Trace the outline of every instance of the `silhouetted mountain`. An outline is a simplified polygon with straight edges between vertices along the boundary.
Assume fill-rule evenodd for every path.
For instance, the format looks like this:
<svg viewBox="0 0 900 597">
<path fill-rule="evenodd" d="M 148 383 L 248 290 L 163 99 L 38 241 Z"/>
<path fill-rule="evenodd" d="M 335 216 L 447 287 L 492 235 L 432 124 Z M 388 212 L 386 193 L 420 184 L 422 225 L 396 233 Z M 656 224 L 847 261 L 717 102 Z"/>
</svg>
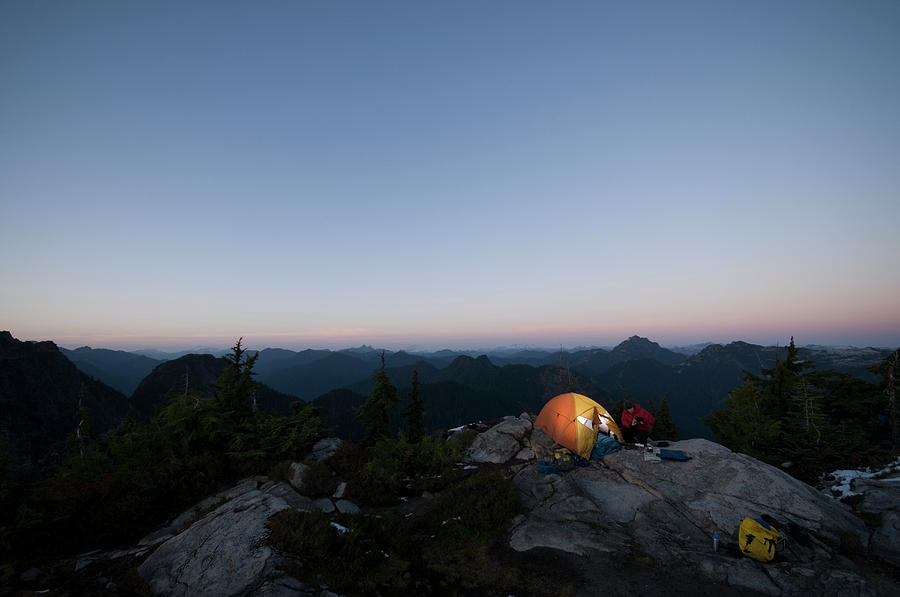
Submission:
<svg viewBox="0 0 900 597">
<path fill-rule="evenodd" d="M 710 342 L 705 342 L 701 343 L 682 346 L 671 346 L 667 349 L 680 354 L 687 355 L 692 355 L 697 353 L 701 351 L 705 348 L 714 343 Z"/>
<path fill-rule="evenodd" d="M 173 360 L 189 354 L 208 354 L 219 357 L 230 353 L 232 349 L 225 348 L 201 347 L 197 347 L 192 349 L 186 350 L 168 352 L 154 349 L 142 349 L 131 352 L 151 358 L 162 361 L 167 360 Z"/>
<path fill-rule="evenodd" d="M 439 369 L 424 361 L 398 368 L 386 368 L 386 372 L 398 391 L 399 400 L 392 412 L 392 425 L 395 430 L 400 426 L 400 416 L 411 382 L 413 368 L 418 368 L 421 394 L 425 402 L 425 425 L 428 432 L 499 417 L 509 412 L 538 412 L 553 391 L 551 387 L 559 376 L 556 368 L 546 366 L 538 368 L 527 365 L 506 365 L 498 368 L 485 354 L 475 358 L 459 355 L 447 368 Z M 357 440 L 362 437 L 363 423 L 356 418 L 356 410 L 370 395 L 375 383 L 370 379 L 365 379 L 344 389 L 332 391 L 315 399 L 313 403 L 320 406 L 326 425 L 334 428 L 338 434 L 349 439 Z"/>
<path fill-rule="evenodd" d="M 557 364 L 556 353 L 550 351 L 538 350 L 523 350 L 500 355 L 490 354 L 488 355 L 492 362 L 498 365 L 515 364 L 524 364 L 537 367 L 542 365 Z"/>
<path fill-rule="evenodd" d="M 139 419 L 147 419 L 152 415 L 173 396 L 189 391 L 196 391 L 205 396 L 215 395 L 215 385 L 225 368 L 225 359 L 207 354 L 198 355 L 192 354 L 160 364 L 143 380 L 130 399 Z M 264 384 L 257 382 L 257 406 L 262 411 L 283 414 L 290 414 L 290 403 L 299 400 L 297 397 L 279 392 Z"/>
<path fill-rule="evenodd" d="M 712 437 L 700 419 L 720 407 L 730 391 L 742 383 L 747 373 L 757 374 L 775 364 L 776 354 L 785 355 L 787 348 L 765 347 L 736 341 L 726 346 L 712 344 L 692 355 L 679 354 L 645 338 L 633 336 L 612 349 L 592 348 L 572 352 L 506 349 L 491 355 L 446 350 L 422 354 L 383 351 L 367 346 L 340 351 L 320 350 L 295 351 L 269 348 L 260 352 L 254 369 L 260 384 L 256 398 L 260 409 L 288 414 L 291 400 L 313 400 L 323 408 L 326 422 L 349 434 L 361 433 L 361 422 L 355 419 L 355 410 L 371 393 L 374 374 L 384 353 L 388 375 L 399 390 L 401 400 L 393 416 L 395 427 L 415 367 L 419 369 L 419 379 L 426 403 L 426 425 L 429 431 L 525 410 L 538 412 L 544 401 L 556 393 L 574 390 L 588 395 L 610 408 L 627 396 L 647 406 L 666 397 L 681 437 Z M 224 366 L 222 359 L 209 355 L 189 355 L 158 364 L 136 388 L 131 401 L 141 417 L 150 416 L 167 397 L 184 391 L 186 372 L 191 387 L 209 395 Z M 878 364 L 892 352 L 888 349 L 802 349 L 799 357 L 814 362 L 818 370 L 833 369 L 871 381 L 879 381 L 867 368 Z M 131 365 L 144 360 L 137 355 L 84 347 L 68 353 L 93 357 L 79 359 L 81 369 L 102 380 L 136 374 Z M 121 370 L 112 365 L 119 359 Z"/>
<path fill-rule="evenodd" d="M 659 399 L 664 392 L 660 392 L 661 389 L 673 387 L 677 375 L 671 367 L 649 358 L 643 358 L 618 363 L 613 365 L 595 381 L 613 400 L 623 400 L 627 398 L 634 398 L 646 403 L 653 398 L 659 404 Z"/>
<path fill-rule="evenodd" d="M 891 355 L 894 350 L 883 348 L 870 348 L 836 349 L 822 349 L 800 348 L 798 352 L 798 358 L 812 361 L 819 370 L 831 369 L 845 373 L 872 383 L 880 383 L 881 377 L 868 369 L 878 364 Z"/>
<path fill-rule="evenodd" d="M 0 336 L 0 427 L 8 434 L 10 463 L 30 473 L 36 472 L 42 464 L 63 450 L 67 436 L 74 433 L 80 419 L 79 399 L 90 417 L 90 435 L 100 435 L 114 428 L 122 421 L 128 410 L 128 402 L 124 395 L 103 383 L 84 374 L 51 342 L 20 342 L 7 331 L 1 331 Z"/>
<path fill-rule="evenodd" d="M 635 335 L 615 347 L 610 353 L 610 365 L 614 364 L 629 361 L 641 359 L 652 359 L 665 365 L 675 365 L 685 360 L 685 355 L 663 348 L 657 343 Z"/>
<path fill-rule="evenodd" d="M 309 401 L 333 389 L 345 388 L 368 382 L 374 373 L 382 365 L 380 360 L 382 352 L 370 351 L 364 360 L 350 354 L 359 350 L 328 353 L 325 357 L 305 364 L 298 364 L 279 369 L 265 375 L 260 375 L 259 379 L 277 390 L 293 395 Z M 401 351 L 394 353 L 385 353 L 385 368 L 414 365 L 421 358 Z M 376 359 L 370 358 L 374 354 Z"/>
<path fill-rule="evenodd" d="M 367 345 L 363 345 L 355 348 L 348 348 L 337 351 L 340 354 L 351 356 L 360 360 L 376 364 L 376 366 L 380 365 L 380 359 L 382 354 L 384 354 L 386 358 L 393 354 L 392 351 L 384 349 L 377 349 L 372 346 Z"/>
<path fill-rule="evenodd" d="M 420 383 L 428 383 L 435 379 L 440 369 L 428 362 L 424 361 L 418 361 L 414 363 L 396 367 L 386 367 L 385 371 L 391 381 L 398 389 L 402 395 L 411 385 L 413 370 L 417 369 Z M 375 383 L 372 375 L 366 378 L 349 385 L 346 388 L 360 395 L 369 396 L 373 390 Z"/>
<path fill-rule="evenodd" d="M 448 366 L 459 356 L 477 356 L 477 353 L 465 351 L 456 351 L 445 349 L 439 351 L 428 353 L 417 353 L 418 357 L 432 364 L 438 368 L 444 368 Z"/>
<path fill-rule="evenodd" d="M 224 370 L 225 364 L 224 359 L 207 354 L 189 354 L 160 364 L 142 381 L 131 396 L 131 402 L 139 418 L 147 419 L 174 394 L 192 390 L 198 391 L 203 395 L 212 395 L 216 381 Z"/>
<path fill-rule="evenodd" d="M 601 375 L 613 364 L 610 357 L 610 351 L 599 348 L 575 352 L 570 355 L 566 353 L 557 353 L 556 358 L 561 363 L 567 363 L 568 367 L 574 369 L 587 376 L 597 376 Z"/>
<path fill-rule="evenodd" d="M 261 377 L 262 381 L 279 391 L 296 396 L 307 401 L 312 400 L 318 396 L 331 390 L 344 387 L 370 376 L 378 366 L 371 362 L 364 361 L 344 353 L 332 353 L 323 358 L 311 363 L 290 366 Z"/>
<path fill-rule="evenodd" d="M 265 382 L 269 376 L 281 370 L 291 367 L 309 364 L 329 356 L 332 352 L 328 350 L 316 350 L 308 349 L 300 352 L 276 348 L 267 348 L 259 352 L 254 368 L 259 380 Z"/>
<path fill-rule="evenodd" d="M 103 349 L 96 349 L 86 346 L 72 350 L 60 348 L 61 352 L 83 372 L 90 376 L 103 382 L 128 396 L 132 394 L 142 379 L 148 375 L 161 361 L 136 353 Z"/>
</svg>

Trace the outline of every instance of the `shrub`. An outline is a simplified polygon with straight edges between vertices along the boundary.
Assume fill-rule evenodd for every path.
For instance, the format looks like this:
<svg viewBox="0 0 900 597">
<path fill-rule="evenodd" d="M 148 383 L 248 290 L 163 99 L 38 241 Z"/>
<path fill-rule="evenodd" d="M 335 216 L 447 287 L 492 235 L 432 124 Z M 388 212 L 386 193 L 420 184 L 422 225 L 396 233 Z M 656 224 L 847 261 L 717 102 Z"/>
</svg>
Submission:
<svg viewBox="0 0 900 597">
<path fill-rule="evenodd" d="M 280 550 L 297 555 L 312 574 L 321 574 L 331 590 L 350 595 L 369 594 L 379 589 L 386 589 L 388 594 L 399 594 L 405 590 L 411 577 L 408 573 L 409 563 L 396 553 L 391 553 L 389 534 L 381 526 L 381 521 L 358 515 L 338 515 L 335 520 L 320 512 L 299 512 L 292 510 L 283 510 L 269 520 L 270 542 Z"/>
<path fill-rule="evenodd" d="M 303 485 L 306 494 L 312 496 L 330 496 L 335 492 L 337 485 L 335 478 L 330 468 L 324 463 L 320 461 L 310 461 L 305 463 L 308 467 L 303 476 Z"/>
</svg>

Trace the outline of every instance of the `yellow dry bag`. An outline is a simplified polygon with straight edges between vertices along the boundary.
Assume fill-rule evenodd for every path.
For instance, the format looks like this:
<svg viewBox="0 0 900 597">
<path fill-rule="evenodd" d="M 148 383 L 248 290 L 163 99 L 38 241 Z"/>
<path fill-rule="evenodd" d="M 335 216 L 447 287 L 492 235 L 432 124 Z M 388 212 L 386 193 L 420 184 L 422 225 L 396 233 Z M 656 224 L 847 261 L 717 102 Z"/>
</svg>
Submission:
<svg viewBox="0 0 900 597">
<path fill-rule="evenodd" d="M 747 517 L 742 522 L 739 528 L 739 548 L 743 554 L 756 560 L 766 562 L 771 561 L 777 551 L 782 551 L 784 536 L 773 526 L 759 520 Z"/>
</svg>

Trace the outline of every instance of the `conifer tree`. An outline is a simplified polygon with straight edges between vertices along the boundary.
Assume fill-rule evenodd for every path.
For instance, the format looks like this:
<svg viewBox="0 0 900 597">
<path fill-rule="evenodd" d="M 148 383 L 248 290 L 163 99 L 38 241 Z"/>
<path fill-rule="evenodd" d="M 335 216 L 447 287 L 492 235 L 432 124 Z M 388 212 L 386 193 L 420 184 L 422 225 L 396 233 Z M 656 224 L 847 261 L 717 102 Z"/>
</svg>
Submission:
<svg viewBox="0 0 900 597">
<path fill-rule="evenodd" d="M 677 440 L 677 430 L 673 420 L 667 400 L 663 395 L 659 407 L 651 411 L 656 419 L 653 428 L 652 435 L 653 439 Z"/>
<path fill-rule="evenodd" d="M 900 349 L 898 349 L 887 358 L 882 364 L 880 368 L 883 376 L 884 384 L 884 393 L 887 398 L 887 402 L 888 418 L 891 442 L 895 447 L 900 446 L 900 406 L 897 401 L 898 385 L 900 385 Z"/>
<path fill-rule="evenodd" d="M 798 360 L 799 351 L 796 346 L 792 335 L 784 360 L 777 359 L 773 368 L 761 370 L 762 376 L 747 375 L 747 380 L 752 382 L 758 386 L 763 394 L 763 407 L 769 415 L 779 419 L 786 416 L 791 399 L 795 392 L 797 384 L 801 382 L 807 370 L 815 366 L 811 363 Z"/>
<path fill-rule="evenodd" d="M 817 471 L 823 468 L 832 444 L 838 437 L 836 431 L 832 430 L 823 411 L 822 402 L 822 395 L 816 392 L 807 379 L 801 379 L 795 386 L 789 406 L 786 419 L 782 423 L 782 431 L 790 430 L 783 434 L 778 451 L 783 461 L 790 462 L 791 473 L 796 477 L 812 483 Z"/>
<path fill-rule="evenodd" d="M 251 397 L 255 384 L 251 378 L 254 374 L 253 368 L 258 357 L 258 353 L 246 358 L 246 351 L 242 346 L 242 338 L 240 338 L 232 349 L 232 354 L 224 356 L 226 367 L 216 383 L 217 392 L 216 399 L 227 417 L 240 421 L 252 414 Z"/>
<path fill-rule="evenodd" d="M 392 404 L 398 400 L 398 390 L 391 382 L 385 371 L 384 353 L 381 353 L 381 367 L 373 377 L 375 384 L 372 394 L 362 406 L 357 410 L 357 417 L 364 420 L 366 429 L 365 436 L 363 443 L 367 445 L 374 445 L 378 440 L 390 438 L 390 424 L 389 415 Z"/>
<path fill-rule="evenodd" d="M 75 430 L 75 437 L 79 450 L 80 457 L 82 462 L 85 460 L 86 452 L 86 439 L 90 437 L 91 427 L 90 415 L 84 404 L 85 392 L 84 384 L 82 384 L 78 396 L 78 414 L 79 420 Z"/>
<path fill-rule="evenodd" d="M 779 421 L 771 416 L 764 407 L 765 399 L 761 391 L 751 383 L 746 383 L 731 391 L 725 401 L 723 410 L 715 411 L 701 420 L 712 430 L 719 442 L 736 452 L 741 452 L 770 463 L 778 459 L 773 454 L 772 447 L 777 441 L 781 431 Z"/>
<path fill-rule="evenodd" d="M 418 380 L 418 370 L 414 368 L 410 391 L 409 389 L 407 400 L 403 413 L 409 441 L 414 443 L 420 441 L 424 435 L 424 401 L 421 395 L 420 384 Z"/>
</svg>

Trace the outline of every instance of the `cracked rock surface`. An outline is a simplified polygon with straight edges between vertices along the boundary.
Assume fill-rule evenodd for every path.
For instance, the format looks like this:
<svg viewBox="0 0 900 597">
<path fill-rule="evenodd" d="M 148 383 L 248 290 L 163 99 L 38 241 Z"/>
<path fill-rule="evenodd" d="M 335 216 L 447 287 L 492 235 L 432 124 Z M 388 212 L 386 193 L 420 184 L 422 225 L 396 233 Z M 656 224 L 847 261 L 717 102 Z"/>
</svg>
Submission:
<svg viewBox="0 0 900 597">
<path fill-rule="evenodd" d="M 864 523 L 845 505 L 829 498 L 774 467 L 705 440 L 697 439 L 674 443 L 670 449 L 681 450 L 693 458 L 686 462 L 648 460 L 641 450 L 623 450 L 561 475 L 541 474 L 536 466 L 522 466 L 514 478 L 527 513 L 514 522 L 508 544 L 520 553 L 539 548 L 561 550 L 595 563 L 589 567 L 600 583 L 604 575 L 622 573 L 609 563 L 611 556 L 647 563 L 648 571 L 636 575 L 638 584 L 627 590 L 658 589 L 667 577 L 673 584 L 668 595 L 707 594 L 703 586 L 712 587 L 716 595 L 726 587 L 733 594 L 791 595 L 880 595 L 897 587 L 890 578 L 875 575 L 840 555 L 838 547 L 847 536 L 856 536 L 861 545 L 867 545 L 870 535 Z M 742 556 L 737 550 L 737 530 L 743 518 L 768 514 L 802 532 L 803 542 L 789 539 L 789 549 L 772 562 L 764 564 Z M 718 551 L 712 551 L 712 534 L 720 535 Z"/>
<path fill-rule="evenodd" d="M 284 483 L 266 482 L 259 489 L 257 480 L 250 480 L 238 486 L 226 502 L 198 520 L 185 531 L 172 537 L 158 547 L 139 567 L 139 573 L 155 595 L 184 596 L 230 596 L 247 594 L 249 590 L 267 580 L 268 572 L 274 572 L 275 562 L 271 548 L 265 542 L 266 522 L 272 515 L 291 506 L 281 495 L 286 491 Z"/>
</svg>

